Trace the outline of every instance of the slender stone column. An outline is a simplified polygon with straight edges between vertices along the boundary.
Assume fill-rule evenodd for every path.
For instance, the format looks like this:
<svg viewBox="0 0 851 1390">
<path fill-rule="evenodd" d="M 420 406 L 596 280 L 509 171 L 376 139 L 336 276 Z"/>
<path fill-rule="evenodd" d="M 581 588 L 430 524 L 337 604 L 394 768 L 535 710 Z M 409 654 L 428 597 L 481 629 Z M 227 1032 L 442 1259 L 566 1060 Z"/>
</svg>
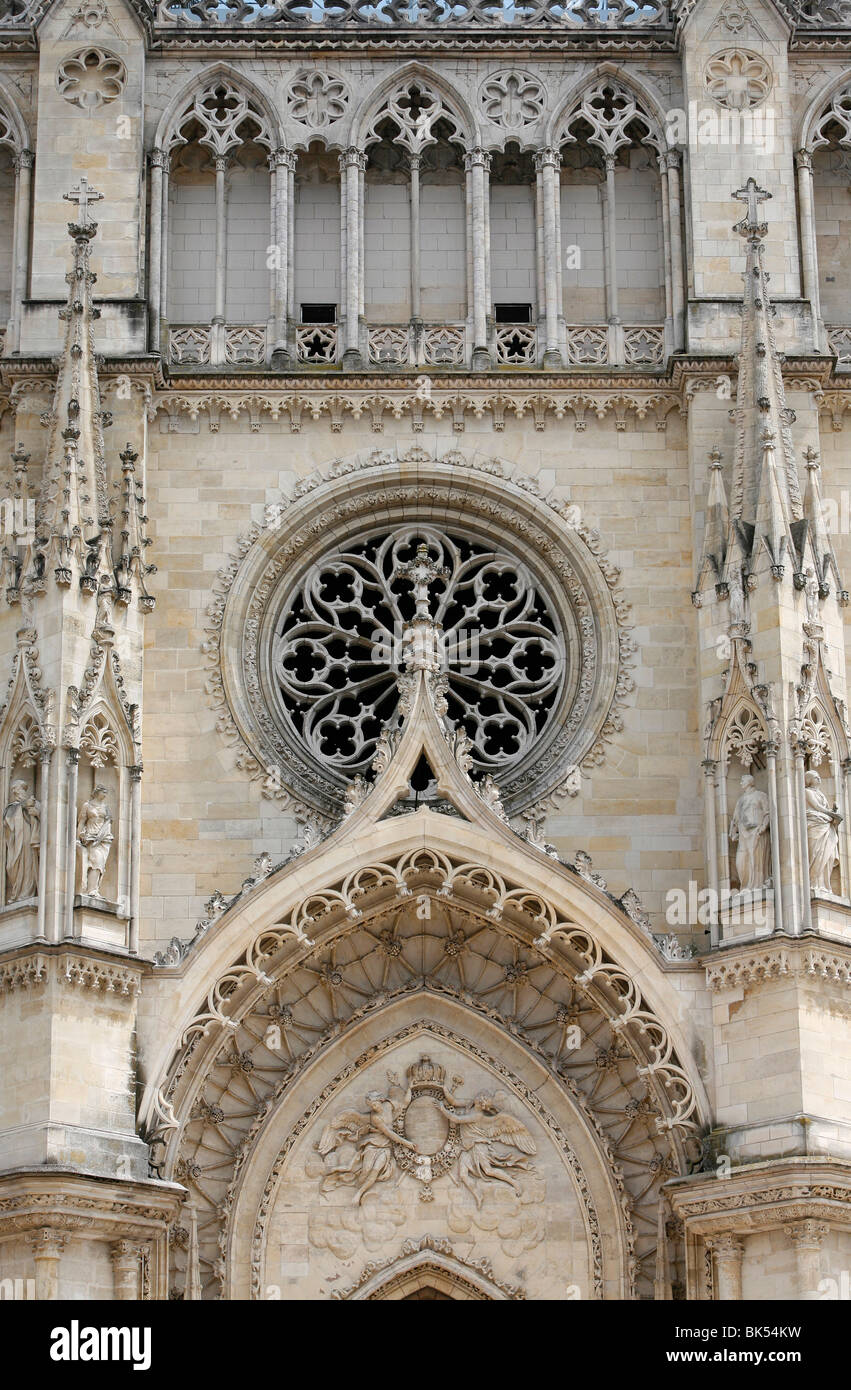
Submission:
<svg viewBox="0 0 851 1390">
<path fill-rule="evenodd" d="M 808 1219 L 783 1228 L 795 1252 L 796 1270 L 796 1296 L 799 1300 L 806 1301 L 818 1300 L 820 1296 L 818 1288 L 821 1279 L 820 1260 L 820 1253 L 823 1240 L 829 1229 L 827 1225 Z"/>
<path fill-rule="evenodd" d="M 139 1299 L 140 1248 L 137 1243 L 123 1239 L 112 1243 L 111 1254 L 113 1269 L 113 1290 L 115 1299 L 121 1301 L 134 1301 Z"/>
<path fill-rule="evenodd" d="M 66 752 L 66 851 L 65 874 L 65 937 L 74 938 L 74 909 L 76 870 L 77 805 L 79 749 L 69 748 Z"/>
<path fill-rule="evenodd" d="M 766 748 L 766 755 L 768 775 L 768 786 L 773 896 L 774 919 L 773 928 L 776 932 L 783 929 L 783 896 L 782 892 L 777 777 L 777 753 L 775 748 L 769 744 Z"/>
<path fill-rule="evenodd" d="M 621 363 L 623 358 L 622 332 L 618 306 L 617 229 L 617 216 L 615 186 L 616 157 L 612 154 L 605 154 L 606 179 L 604 201 L 605 282 L 610 362 Z"/>
<path fill-rule="evenodd" d="M 226 239 L 227 205 L 226 175 L 229 163 L 229 156 L 215 156 L 216 188 L 215 233 L 215 275 L 213 357 L 223 362 L 224 354 L 224 332 L 226 297 Z M 215 326 L 219 327 L 219 351 L 216 355 L 216 339 Z"/>
<path fill-rule="evenodd" d="M 420 178 L 421 156 L 413 154 L 409 156 L 410 182 L 410 264 L 411 286 L 411 319 L 421 320 L 420 215 Z"/>
<path fill-rule="evenodd" d="M 6 348 L 7 353 L 19 349 L 23 301 L 27 292 L 27 278 L 29 259 L 29 233 L 31 194 L 31 173 L 34 162 L 34 153 L 29 150 L 21 150 L 14 159 L 16 176 L 13 239 L 13 279 L 10 327 L 9 331 L 11 339 Z"/>
<path fill-rule="evenodd" d="M 362 191 L 361 175 L 366 166 L 366 155 L 355 147 L 350 147 L 340 156 L 341 170 L 341 196 L 345 214 L 346 265 L 343 289 L 346 308 L 344 366 L 358 369 L 362 364 L 359 340 L 362 254 L 361 247 L 362 225 L 361 215 Z"/>
<path fill-rule="evenodd" d="M 489 306 L 487 301 L 488 271 L 490 256 L 487 231 L 489 220 L 488 216 L 490 155 L 478 147 L 466 152 L 465 166 L 469 172 L 470 220 L 472 240 L 473 308 L 473 369 L 487 369 L 491 364 L 487 338 L 487 325 Z"/>
<path fill-rule="evenodd" d="M 817 266 L 817 254 L 813 192 L 813 174 L 812 153 L 802 148 L 795 155 L 800 216 L 800 225 L 803 295 L 810 303 L 813 323 L 813 347 L 816 352 L 823 351 L 826 345 L 821 313 Z"/>
<path fill-rule="evenodd" d="M 562 367 L 563 363 L 559 346 L 558 323 L 559 308 L 558 297 L 558 272 L 561 254 L 558 233 L 557 202 L 559 187 L 558 174 L 561 164 L 561 153 L 551 148 L 535 153 L 535 166 L 541 173 L 540 185 L 543 198 L 543 239 L 545 302 L 545 351 L 543 361 L 545 366 Z"/>
<path fill-rule="evenodd" d="M 143 768 L 141 764 L 134 764 L 129 768 L 130 784 L 130 853 L 129 876 L 129 895 L 130 915 L 128 948 L 131 955 L 138 954 L 139 938 L 139 860 L 141 837 L 141 785 Z"/>
<path fill-rule="evenodd" d="M 666 352 L 670 352 L 674 345 L 674 331 L 672 301 L 672 278 L 670 212 L 667 160 L 667 151 L 657 156 L 657 165 L 660 175 L 660 186 L 662 206 L 662 217 L 665 295 L 665 334 Z"/>
<path fill-rule="evenodd" d="M 546 319 L 546 289 L 544 243 L 544 217 L 543 172 L 536 155 L 535 225 L 536 239 L 536 315 L 540 324 Z"/>
<path fill-rule="evenodd" d="M 710 918 L 710 943 L 713 948 L 719 943 L 719 918 L 718 909 L 719 901 L 718 840 L 715 810 L 717 764 L 715 760 L 705 759 L 702 764 L 705 776 L 704 788 L 705 794 L 706 834 L 708 845 L 709 871 L 710 888 L 712 893 L 713 903 Z"/>
<path fill-rule="evenodd" d="M 742 1301 L 742 1263 L 744 1247 L 742 1241 L 734 1234 L 724 1234 L 707 1238 L 706 1245 L 713 1252 L 716 1276 L 716 1301 Z"/>
<path fill-rule="evenodd" d="M 50 789 L 49 785 L 52 750 L 48 748 L 41 751 L 39 764 L 38 796 L 44 819 L 42 823 L 41 841 L 39 853 L 37 926 L 37 936 L 40 941 L 46 941 L 47 879 L 48 855 L 48 846 L 45 842 L 47 825 L 46 809 L 49 804 Z"/>
<path fill-rule="evenodd" d="M 286 167 L 288 219 L 287 309 L 288 324 L 292 324 L 295 318 L 295 176 L 297 155 L 293 151 L 291 160 Z"/>
<path fill-rule="evenodd" d="M 43 1228 L 36 1231 L 32 1240 L 32 1246 L 36 1271 L 35 1282 L 35 1295 L 37 1301 L 56 1301 L 59 1297 L 59 1273 L 60 1259 L 66 1243 L 66 1234 L 50 1228 Z"/>
<path fill-rule="evenodd" d="M 684 273 L 681 223 L 681 202 L 680 179 L 681 155 L 679 151 L 668 151 L 667 159 L 668 197 L 672 283 L 672 304 L 674 347 L 678 349 L 684 347 L 685 335 Z"/>
<path fill-rule="evenodd" d="M 721 851 L 720 864 L 720 883 L 721 891 L 729 893 L 730 887 L 729 821 L 727 793 L 727 769 L 725 760 L 722 756 L 718 766 L 719 773 L 718 782 L 718 817 L 721 829 L 720 842 Z"/>
<path fill-rule="evenodd" d="M 806 820 L 805 777 L 805 760 L 803 752 L 799 746 L 795 750 L 794 765 L 795 797 L 799 835 L 801 907 L 799 920 L 792 924 L 792 934 L 799 934 L 812 928 L 811 884 L 809 870 L 809 853 Z"/>
<path fill-rule="evenodd" d="M 843 873 L 842 884 L 842 892 L 845 897 L 851 896 L 851 827 L 851 759 L 844 759 L 841 765 L 843 795 L 842 800 L 841 811 L 845 818 L 840 829 L 840 859 Z"/>
<path fill-rule="evenodd" d="M 149 304 L 149 351 L 156 352 L 160 351 L 160 324 L 161 312 L 163 233 L 163 175 L 167 157 L 163 150 L 156 148 L 150 154 L 151 182 L 149 270 L 148 282 Z"/>
<path fill-rule="evenodd" d="M 273 338 L 271 358 L 273 367 L 283 367 L 288 362 L 287 330 L 288 310 L 288 292 L 290 261 L 290 198 L 289 171 L 295 167 L 295 156 L 293 152 L 280 147 L 269 156 L 269 165 L 271 174 L 275 253 L 272 264 Z"/>
<path fill-rule="evenodd" d="M 170 194 L 169 190 L 170 172 L 170 156 L 166 154 L 166 161 L 162 177 L 162 214 L 161 247 L 160 316 L 162 335 L 162 321 L 168 319 L 168 270 Z M 164 349 L 167 353 L 167 344 Z"/>
</svg>

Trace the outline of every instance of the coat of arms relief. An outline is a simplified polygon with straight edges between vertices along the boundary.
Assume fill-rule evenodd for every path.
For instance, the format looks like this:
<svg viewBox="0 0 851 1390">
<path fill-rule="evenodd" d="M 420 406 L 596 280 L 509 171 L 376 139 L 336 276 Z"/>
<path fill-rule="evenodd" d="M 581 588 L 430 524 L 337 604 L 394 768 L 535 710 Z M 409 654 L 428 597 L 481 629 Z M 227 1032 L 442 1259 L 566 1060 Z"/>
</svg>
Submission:
<svg viewBox="0 0 851 1390">
<path fill-rule="evenodd" d="M 407 1069 L 404 1084 L 395 1072 L 388 1072 L 386 1092 L 371 1091 L 365 1096 L 367 1111 L 346 1110 L 331 1118 L 314 1147 L 321 1160 L 320 1192 L 327 1194 L 342 1187 L 352 1187 L 354 1205 L 361 1206 L 369 1194 L 386 1182 L 399 1186 L 406 1174 L 420 1184 L 420 1201 L 433 1201 L 433 1182 L 444 1176 L 470 1193 L 478 1210 L 488 1194 L 500 1188 L 522 1195 L 524 1177 L 536 1174 L 530 1160 L 537 1152 L 536 1142 L 526 1126 L 507 1107 L 509 1099 L 505 1092 L 481 1093 L 466 1102 L 456 1096 L 464 1078 L 453 1077 L 447 1086 L 446 1069 L 425 1055 Z"/>
</svg>

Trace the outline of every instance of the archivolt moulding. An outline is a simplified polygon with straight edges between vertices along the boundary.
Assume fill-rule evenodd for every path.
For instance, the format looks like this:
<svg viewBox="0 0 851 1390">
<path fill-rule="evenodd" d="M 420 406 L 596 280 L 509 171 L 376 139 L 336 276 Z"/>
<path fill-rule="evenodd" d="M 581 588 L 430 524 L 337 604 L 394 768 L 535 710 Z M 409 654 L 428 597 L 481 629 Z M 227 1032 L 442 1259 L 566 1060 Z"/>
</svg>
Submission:
<svg viewBox="0 0 851 1390">
<path fill-rule="evenodd" d="M 415 1290 L 425 1280 L 449 1296 L 461 1300 L 522 1300 L 526 1296 L 521 1286 L 496 1281 L 489 1260 L 469 1261 L 456 1255 L 448 1239 L 427 1235 L 419 1240 L 405 1240 L 398 1255 L 382 1262 L 372 1262 L 365 1265 L 355 1283 L 331 1294 L 334 1300 L 392 1300 L 406 1297 L 405 1290 Z"/>
<path fill-rule="evenodd" d="M 218 576 L 205 647 L 210 673 L 207 687 L 219 716 L 218 727 L 239 750 L 238 764 L 262 785 L 265 794 L 303 811 L 309 807 L 326 830 L 342 815 L 348 781 L 345 767 L 336 767 L 305 743 L 282 709 L 270 669 L 276 623 L 287 599 L 324 559 L 330 537 L 343 549 L 380 520 L 385 530 L 436 523 L 446 531 L 453 529 L 488 550 L 509 551 L 528 570 L 558 616 L 566 648 L 566 677 L 546 725 L 518 758 L 494 769 L 509 815 L 551 797 L 578 793 L 578 769 L 586 773 L 603 761 L 605 744 L 622 728 L 620 711 L 633 686 L 629 671 L 633 650 L 627 607 L 618 591 L 619 571 L 606 561 L 599 535 L 579 522 L 578 509 L 555 497 L 537 499 L 535 482 L 498 460 L 452 452 L 439 459 L 417 448 L 401 455 L 376 450 L 341 461 L 299 484 L 290 502 L 268 508 L 265 524 L 255 524 L 240 541 L 238 553 Z"/>
</svg>

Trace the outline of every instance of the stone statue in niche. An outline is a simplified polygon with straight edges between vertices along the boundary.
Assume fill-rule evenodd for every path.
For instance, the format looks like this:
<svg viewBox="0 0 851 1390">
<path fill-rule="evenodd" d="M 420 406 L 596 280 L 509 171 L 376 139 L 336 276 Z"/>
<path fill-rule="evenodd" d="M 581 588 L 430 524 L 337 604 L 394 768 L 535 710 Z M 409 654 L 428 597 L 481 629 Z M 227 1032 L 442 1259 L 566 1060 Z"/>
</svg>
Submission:
<svg viewBox="0 0 851 1390">
<path fill-rule="evenodd" d="M 832 893 L 830 881 L 833 869 L 838 860 L 838 828 L 843 818 L 835 807 L 831 807 L 825 795 L 820 789 L 821 778 L 816 771 L 808 771 L 805 777 L 805 803 L 810 883 L 811 889 L 818 892 Z"/>
<path fill-rule="evenodd" d="M 110 854 L 113 841 L 112 817 L 107 801 L 107 788 L 96 784 L 88 801 L 84 803 L 79 812 L 77 830 L 77 844 L 80 855 L 80 887 L 83 894 L 94 897 L 101 897 L 100 887 Z"/>
<path fill-rule="evenodd" d="M 11 903 L 36 896 L 38 889 L 39 854 L 40 846 L 40 805 L 31 792 L 27 782 L 21 779 L 12 780 L 10 788 L 10 801 L 5 809 L 3 818 L 6 853 L 6 901 Z"/>
<path fill-rule="evenodd" d="M 470 1103 L 458 1102 L 446 1085 L 446 1069 L 425 1056 L 408 1068 L 405 1086 L 390 1072 L 385 1096 L 374 1090 L 365 1097 L 369 1112 L 345 1111 L 328 1123 L 314 1149 L 322 1160 L 320 1189 L 324 1194 L 341 1186 L 355 1186 L 354 1204 L 360 1205 L 377 1183 L 407 1174 L 421 1184 L 420 1200 L 433 1200 L 432 1182 L 447 1174 L 456 1185 L 466 1187 L 481 1208 L 484 1193 L 480 1184 L 499 1183 L 520 1194 L 519 1174 L 529 1170 L 528 1159 L 537 1152 L 535 1141 L 524 1124 L 504 1108 L 508 1097 L 501 1091 L 492 1097 L 481 1093 Z M 452 1086 L 462 1085 L 462 1079 L 453 1077 Z"/>
<path fill-rule="evenodd" d="M 756 788 L 753 777 L 746 773 L 742 778 L 740 795 L 735 807 L 729 831 L 730 839 L 737 845 L 736 858 L 736 869 L 741 890 L 760 890 L 765 886 L 770 874 L 769 800 L 766 794 Z"/>
</svg>

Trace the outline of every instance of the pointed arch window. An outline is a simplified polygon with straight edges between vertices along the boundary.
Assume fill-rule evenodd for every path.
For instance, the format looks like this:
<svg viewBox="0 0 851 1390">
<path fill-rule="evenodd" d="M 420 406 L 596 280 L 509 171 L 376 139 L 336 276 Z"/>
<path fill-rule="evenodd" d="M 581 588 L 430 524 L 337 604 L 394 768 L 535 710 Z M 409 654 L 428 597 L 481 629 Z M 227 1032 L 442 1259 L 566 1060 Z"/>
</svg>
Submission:
<svg viewBox="0 0 851 1390">
<path fill-rule="evenodd" d="M 279 148 L 271 118 L 258 101 L 225 74 L 217 74 L 190 96 L 171 123 L 162 146 L 152 152 L 150 301 L 152 347 L 158 347 L 166 327 L 170 360 L 176 365 L 243 365 L 265 362 L 276 348 L 285 348 L 289 170 L 295 160 Z"/>
<path fill-rule="evenodd" d="M 810 300 L 813 314 L 815 348 L 835 351 L 841 368 L 851 369 L 851 314 L 848 309 L 847 288 L 851 270 L 851 83 L 847 81 L 823 106 L 812 125 L 806 146 L 797 153 L 798 187 L 804 296 Z"/>
<path fill-rule="evenodd" d="M 559 309 L 565 320 L 564 338 L 568 362 L 578 365 L 598 365 L 607 361 L 637 366 L 659 366 L 668 352 L 682 343 L 684 308 L 679 153 L 669 149 L 658 126 L 632 90 L 612 76 L 603 76 L 583 91 L 560 122 L 557 144 L 561 167 L 558 214 L 561 226 L 561 289 Z"/>
</svg>

